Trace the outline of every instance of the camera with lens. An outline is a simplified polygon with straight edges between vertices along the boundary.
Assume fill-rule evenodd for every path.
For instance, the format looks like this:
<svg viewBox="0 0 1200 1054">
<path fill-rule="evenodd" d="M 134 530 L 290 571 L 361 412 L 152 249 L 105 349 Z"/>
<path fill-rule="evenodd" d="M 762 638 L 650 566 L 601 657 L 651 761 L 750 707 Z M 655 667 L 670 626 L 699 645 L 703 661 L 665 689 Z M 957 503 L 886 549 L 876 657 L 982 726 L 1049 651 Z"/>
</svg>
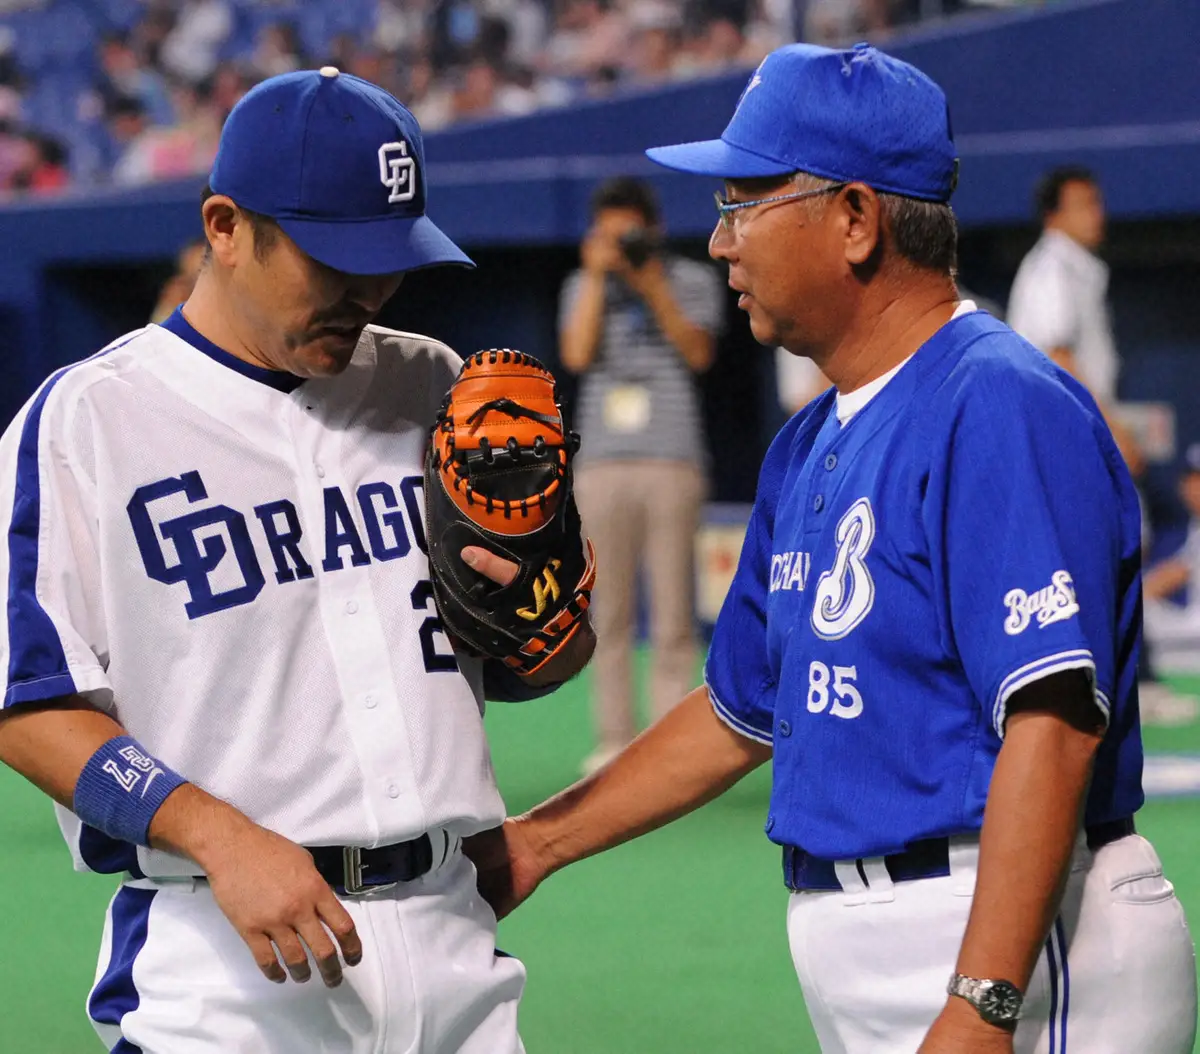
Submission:
<svg viewBox="0 0 1200 1054">
<path fill-rule="evenodd" d="M 619 247 L 629 264 L 636 269 L 640 268 L 645 265 L 648 260 L 658 252 L 660 247 L 658 239 L 647 227 L 634 227 L 619 236 Z"/>
</svg>

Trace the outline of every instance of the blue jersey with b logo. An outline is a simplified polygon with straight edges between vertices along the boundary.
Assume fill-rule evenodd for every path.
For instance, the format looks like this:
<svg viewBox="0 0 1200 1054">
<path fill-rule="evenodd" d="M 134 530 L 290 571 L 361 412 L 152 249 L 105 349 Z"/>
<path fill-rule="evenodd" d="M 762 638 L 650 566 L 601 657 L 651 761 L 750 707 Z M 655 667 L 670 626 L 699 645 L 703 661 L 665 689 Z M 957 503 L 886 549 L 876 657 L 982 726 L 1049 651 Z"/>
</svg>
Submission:
<svg viewBox="0 0 1200 1054">
<path fill-rule="evenodd" d="M 772 840 L 830 860 L 885 855 L 920 839 L 979 830 L 991 776 L 1002 741 L 1008 699 L 1024 685 L 1064 669 L 1086 670 L 1108 726 L 1087 803 L 1087 824 L 1129 817 L 1143 802 L 1135 678 L 1140 639 L 1140 516 L 1136 492 L 1101 414 L 1084 389 L 1009 329 L 980 311 L 955 318 L 930 339 L 855 417 L 840 425 L 831 390 L 793 418 L 774 441 L 761 470 L 757 498 L 734 582 L 718 619 L 705 676 L 717 715 L 746 735 L 774 745 L 773 791 L 766 831 Z"/>
</svg>

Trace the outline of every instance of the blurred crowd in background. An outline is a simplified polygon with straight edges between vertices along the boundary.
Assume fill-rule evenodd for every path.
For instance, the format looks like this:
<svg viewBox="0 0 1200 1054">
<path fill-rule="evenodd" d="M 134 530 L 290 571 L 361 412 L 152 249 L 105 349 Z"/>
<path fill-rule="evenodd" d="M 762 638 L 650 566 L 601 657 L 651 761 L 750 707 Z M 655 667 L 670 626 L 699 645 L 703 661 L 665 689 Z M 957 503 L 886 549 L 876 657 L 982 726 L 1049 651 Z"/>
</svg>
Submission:
<svg viewBox="0 0 1200 1054">
<path fill-rule="evenodd" d="M 128 186 L 208 172 L 224 118 L 243 93 L 269 75 L 330 64 L 384 86 L 408 104 L 428 132 L 458 121 L 524 114 L 539 108 L 756 65 L 771 49 L 796 38 L 831 45 L 865 37 L 878 40 L 898 25 L 984 7 L 1006 6 L 1035 0 L 87 0 L 0 0 L 0 195 L 58 193 L 69 187 Z"/>
</svg>

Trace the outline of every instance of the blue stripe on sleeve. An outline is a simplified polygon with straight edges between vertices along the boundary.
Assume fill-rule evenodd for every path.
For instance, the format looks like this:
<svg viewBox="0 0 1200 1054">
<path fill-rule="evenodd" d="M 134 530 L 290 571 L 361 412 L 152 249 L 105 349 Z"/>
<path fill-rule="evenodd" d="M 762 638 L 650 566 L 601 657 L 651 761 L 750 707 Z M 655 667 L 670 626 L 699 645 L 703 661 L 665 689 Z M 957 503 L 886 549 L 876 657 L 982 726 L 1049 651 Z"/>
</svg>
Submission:
<svg viewBox="0 0 1200 1054">
<path fill-rule="evenodd" d="M 138 1008 L 141 1000 L 133 979 L 134 962 L 147 940 L 149 911 L 157 891 L 124 886 L 117 892 L 112 905 L 111 950 L 108 965 L 89 996 L 88 1011 L 93 1021 L 120 1028 L 123 1017 Z M 125 1054 L 141 1054 L 141 1048 L 122 1038 L 112 1050 Z"/>
<path fill-rule="evenodd" d="M 727 707 L 721 702 L 712 687 L 706 683 L 711 705 L 719 718 L 726 724 L 743 736 L 768 746 L 773 746 L 773 739 L 770 733 L 766 733 L 738 717 Z"/>
<path fill-rule="evenodd" d="M 50 392 L 70 367 L 51 376 L 31 405 L 23 425 L 18 449 L 14 506 L 8 539 L 10 576 L 7 605 L 9 645 L 8 687 L 4 700 L 4 707 L 35 699 L 44 699 L 75 692 L 75 687 L 57 630 L 37 598 L 38 545 L 41 522 L 39 438 L 42 413 Z"/>
<path fill-rule="evenodd" d="M 47 380 L 30 406 L 24 422 L 18 447 L 13 514 L 8 535 L 9 576 L 7 601 L 9 662 L 6 691 L 1 709 L 20 703 L 49 699 L 73 693 L 76 689 L 58 632 L 36 594 L 41 520 L 39 439 L 42 415 L 49 395 L 60 380 L 80 363 L 62 368 Z M 131 337 L 84 361 L 90 362 L 120 348 L 135 338 Z"/>
</svg>

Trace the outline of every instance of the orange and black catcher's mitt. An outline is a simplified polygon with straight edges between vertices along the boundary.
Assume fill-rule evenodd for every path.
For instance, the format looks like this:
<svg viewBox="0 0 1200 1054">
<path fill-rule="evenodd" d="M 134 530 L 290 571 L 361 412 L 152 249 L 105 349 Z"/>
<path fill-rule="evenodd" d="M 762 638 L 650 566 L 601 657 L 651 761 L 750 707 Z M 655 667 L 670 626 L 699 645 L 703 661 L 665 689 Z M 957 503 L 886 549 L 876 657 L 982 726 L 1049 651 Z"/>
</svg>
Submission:
<svg viewBox="0 0 1200 1054">
<path fill-rule="evenodd" d="M 595 559 L 591 541 L 585 541 L 572 492 L 571 462 L 579 446 L 579 435 L 566 429 L 553 375 L 532 357 L 513 350 L 487 350 L 468 357 L 438 412 L 425 465 L 426 528 L 435 601 L 447 633 L 476 654 L 501 661 L 522 676 L 535 672 L 579 631 L 595 577 Z M 502 587 L 470 568 L 460 557 L 465 546 L 480 546 L 519 565 L 511 584 Z"/>
</svg>

